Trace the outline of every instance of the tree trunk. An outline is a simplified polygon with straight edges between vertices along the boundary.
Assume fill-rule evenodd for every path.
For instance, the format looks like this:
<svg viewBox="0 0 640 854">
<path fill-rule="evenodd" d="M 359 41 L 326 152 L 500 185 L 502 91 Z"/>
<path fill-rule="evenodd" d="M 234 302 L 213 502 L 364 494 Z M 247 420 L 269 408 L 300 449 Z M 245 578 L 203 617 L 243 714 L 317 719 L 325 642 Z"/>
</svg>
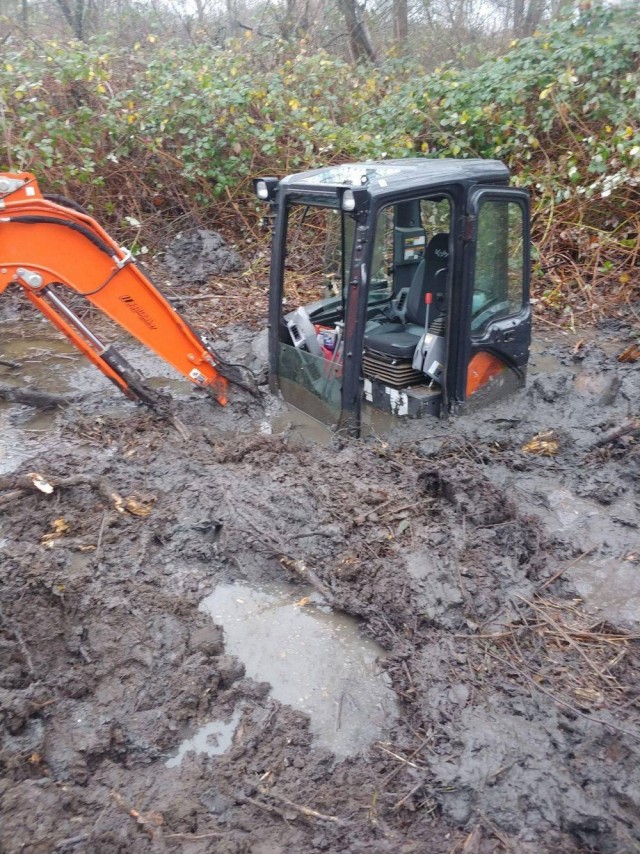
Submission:
<svg viewBox="0 0 640 854">
<path fill-rule="evenodd" d="M 407 0 L 393 0 L 394 39 L 396 50 L 399 55 L 405 54 L 407 50 L 408 26 L 408 4 Z"/>
<path fill-rule="evenodd" d="M 85 25 L 86 11 L 85 0 L 72 0 L 73 4 L 71 6 L 69 0 L 57 0 L 57 3 L 61 10 L 66 21 L 76 38 L 81 41 L 86 41 Z"/>
<path fill-rule="evenodd" d="M 361 20 L 362 16 L 362 12 L 356 0 L 338 0 L 339 8 L 343 15 L 347 29 L 351 58 L 355 62 L 365 59 L 371 61 L 375 61 L 376 57 L 366 24 Z"/>
</svg>

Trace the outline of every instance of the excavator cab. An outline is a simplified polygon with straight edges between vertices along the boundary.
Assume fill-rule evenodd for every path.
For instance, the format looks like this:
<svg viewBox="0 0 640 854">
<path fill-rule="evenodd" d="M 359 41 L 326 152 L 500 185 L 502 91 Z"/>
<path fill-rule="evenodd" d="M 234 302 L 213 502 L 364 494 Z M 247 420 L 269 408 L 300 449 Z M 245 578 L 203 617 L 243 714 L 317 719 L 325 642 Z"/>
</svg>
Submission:
<svg viewBox="0 0 640 854">
<path fill-rule="evenodd" d="M 510 187 L 507 167 L 495 160 L 413 159 L 340 165 L 292 175 L 282 180 L 267 178 L 254 180 L 257 197 L 270 203 L 274 219 L 269 308 L 269 354 L 271 387 L 293 405 L 326 424 L 359 436 L 364 412 L 370 407 L 403 417 L 445 416 L 504 396 L 525 383 L 531 333 L 529 194 Z"/>
</svg>

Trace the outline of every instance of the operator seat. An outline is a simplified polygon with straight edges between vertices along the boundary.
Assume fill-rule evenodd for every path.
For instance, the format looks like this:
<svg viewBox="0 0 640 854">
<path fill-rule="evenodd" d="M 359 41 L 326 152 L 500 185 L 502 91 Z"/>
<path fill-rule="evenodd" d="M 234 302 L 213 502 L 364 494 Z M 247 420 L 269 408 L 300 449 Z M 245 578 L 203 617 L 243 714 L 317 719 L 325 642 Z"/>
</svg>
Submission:
<svg viewBox="0 0 640 854">
<path fill-rule="evenodd" d="M 449 233 L 439 233 L 433 236 L 426 249 L 424 257 L 416 269 L 407 296 L 404 317 L 379 326 L 364 336 L 364 346 L 367 350 L 404 359 L 412 359 L 417 345 L 425 330 L 426 307 L 425 296 L 428 292 L 434 294 L 433 311 L 429 321 L 433 321 L 441 311 L 437 306 L 446 291 L 446 284 L 449 259 Z"/>
</svg>

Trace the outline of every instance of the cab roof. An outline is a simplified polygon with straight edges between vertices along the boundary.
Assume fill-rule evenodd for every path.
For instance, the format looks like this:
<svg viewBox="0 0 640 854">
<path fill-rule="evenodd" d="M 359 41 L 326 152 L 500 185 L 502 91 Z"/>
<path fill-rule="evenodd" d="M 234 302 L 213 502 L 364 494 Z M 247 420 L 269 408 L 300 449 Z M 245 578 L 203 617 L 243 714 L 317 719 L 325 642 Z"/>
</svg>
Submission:
<svg viewBox="0 0 640 854">
<path fill-rule="evenodd" d="M 371 195 L 380 195 L 406 189 L 420 189 L 425 187 L 464 181 L 496 183 L 508 181 L 509 169 L 501 161 L 480 159 L 442 159 L 417 157 L 404 159 L 350 163 L 331 166 L 290 175 L 280 181 L 280 186 L 289 190 L 309 191 L 315 188 L 327 190 L 334 187 L 366 188 Z"/>
</svg>

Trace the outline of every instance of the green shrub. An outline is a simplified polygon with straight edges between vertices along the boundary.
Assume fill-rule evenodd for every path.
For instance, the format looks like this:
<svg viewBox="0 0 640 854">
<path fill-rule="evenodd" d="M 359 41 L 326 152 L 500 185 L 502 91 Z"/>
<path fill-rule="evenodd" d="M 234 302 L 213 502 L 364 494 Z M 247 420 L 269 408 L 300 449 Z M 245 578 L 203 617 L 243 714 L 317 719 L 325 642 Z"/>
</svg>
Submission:
<svg viewBox="0 0 640 854">
<path fill-rule="evenodd" d="M 145 241 L 162 234 L 161 225 L 189 218 L 216 225 L 232 216 L 253 223 L 259 211 L 249 191 L 252 174 L 284 174 L 330 162 L 354 159 L 415 156 L 496 157 L 510 164 L 517 182 L 530 188 L 534 197 L 535 231 L 541 258 L 539 294 L 548 306 L 598 317 L 603 289 L 629 299 L 637 272 L 630 264 L 638 255 L 638 198 L 640 191 L 640 16 L 633 6 L 594 9 L 555 24 L 547 33 L 514 43 L 507 54 L 470 71 L 446 66 L 430 76 L 410 61 L 393 60 L 380 67 L 350 65 L 324 52 L 309 52 L 304 43 L 295 46 L 247 40 L 218 49 L 161 44 L 152 36 L 131 51 L 117 50 L 100 41 L 88 44 L 43 42 L 5 48 L 0 66 L 1 169 L 34 171 L 47 188 L 63 192 L 89 206 L 101 221 L 125 239 L 133 239 L 125 217 L 133 216 L 146 226 Z"/>
</svg>

